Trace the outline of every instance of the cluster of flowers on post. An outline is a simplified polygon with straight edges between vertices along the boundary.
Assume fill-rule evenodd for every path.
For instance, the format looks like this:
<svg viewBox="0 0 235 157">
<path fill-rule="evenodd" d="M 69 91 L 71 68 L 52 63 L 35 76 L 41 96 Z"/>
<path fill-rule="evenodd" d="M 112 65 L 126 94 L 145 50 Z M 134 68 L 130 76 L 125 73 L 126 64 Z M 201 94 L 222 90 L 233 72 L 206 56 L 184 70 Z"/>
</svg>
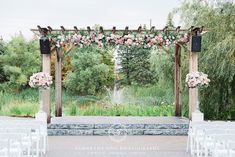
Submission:
<svg viewBox="0 0 235 157">
<path fill-rule="evenodd" d="M 186 80 L 185 80 L 188 87 L 190 88 L 203 87 L 207 87 L 209 85 L 210 79 L 209 80 L 208 75 L 203 73 L 204 72 L 200 72 L 196 71 L 198 72 L 193 72 L 186 75 Z"/>
<path fill-rule="evenodd" d="M 48 73 L 42 72 L 38 72 L 40 73 L 34 73 L 30 78 L 29 84 L 31 86 L 29 87 L 38 88 L 48 89 L 53 82 L 52 79 L 52 75 L 51 77 Z"/>
<path fill-rule="evenodd" d="M 150 48 L 157 45 L 169 47 L 171 44 L 175 44 L 177 42 L 183 43 L 187 43 L 189 40 L 188 34 L 187 33 L 185 34 L 177 32 L 162 32 L 158 31 L 150 33 L 151 32 L 131 32 L 127 34 L 124 35 L 119 33 L 101 33 L 97 31 L 92 31 L 89 33 L 85 33 L 85 31 L 76 33 L 65 33 L 51 34 L 50 39 L 57 47 L 61 47 L 67 43 L 72 43 L 81 47 L 95 43 L 96 44 L 100 47 L 102 47 L 106 44 L 117 45 L 122 45 L 130 47 L 136 46 L 139 47 Z"/>
</svg>

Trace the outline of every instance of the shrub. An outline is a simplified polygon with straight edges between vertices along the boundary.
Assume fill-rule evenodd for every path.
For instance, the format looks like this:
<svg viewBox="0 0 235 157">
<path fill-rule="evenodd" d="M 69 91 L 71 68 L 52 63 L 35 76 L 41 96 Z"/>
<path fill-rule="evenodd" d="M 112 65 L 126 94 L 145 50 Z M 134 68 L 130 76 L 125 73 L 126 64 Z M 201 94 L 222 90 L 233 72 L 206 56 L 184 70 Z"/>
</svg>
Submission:
<svg viewBox="0 0 235 157">
<path fill-rule="evenodd" d="M 65 87 L 73 93 L 84 95 L 93 95 L 99 92 L 103 91 L 105 86 L 109 86 L 111 85 L 113 81 L 112 80 L 113 70 L 110 69 L 109 65 L 108 65 L 104 63 L 102 54 L 101 54 L 95 50 L 98 48 L 90 47 L 85 47 L 87 48 L 80 49 L 75 53 L 72 61 L 73 69 L 68 75 L 66 80 L 65 81 Z"/>
<path fill-rule="evenodd" d="M 1 55 L 0 56 L 0 62 L 3 66 L 3 71 L 6 78 L 3 84 L 7 84 L 8 87 L 14 91 L 19 91 L 19 89 L 27 84 L 28 79 L 31 74 L 40 70 L 40 55 L 37 40 L 34 40 L 27 42 L 22 35 L 20 35 L 15 37 L 8 43 L 7 44 L 7 49 L 5 53 Z"/>
<path fill-rule="evenodd" d="M 2 61 L 0 59 L 0 83 L 7 81 L 6 80 L 6 75 L 4 74 L 3 65 Z M 2 41 L 0 39 L 0 56 L 4 55 L 5 54 L 7 49 L 6 48 L 6 44 Z"/>
</svg>

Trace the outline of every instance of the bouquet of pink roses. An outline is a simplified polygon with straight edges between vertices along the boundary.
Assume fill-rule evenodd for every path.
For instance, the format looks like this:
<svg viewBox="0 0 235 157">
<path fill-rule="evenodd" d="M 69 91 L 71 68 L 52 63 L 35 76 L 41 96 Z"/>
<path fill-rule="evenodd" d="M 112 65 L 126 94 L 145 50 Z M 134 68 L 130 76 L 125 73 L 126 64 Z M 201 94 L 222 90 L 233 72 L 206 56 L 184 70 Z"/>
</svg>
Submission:
<svg viewBox="0 0 235 157">
<path fill-rule="evenodd" d="M 53 83 L 52 79 L 52 75 L 51 77 L 48 73 L 42 72 L 37 73 L 33 74 L 30 78 L 29 85 L 34 88 L 41 88 L 45 89 L 49 88 L 52 83 Z"/>
</svg>

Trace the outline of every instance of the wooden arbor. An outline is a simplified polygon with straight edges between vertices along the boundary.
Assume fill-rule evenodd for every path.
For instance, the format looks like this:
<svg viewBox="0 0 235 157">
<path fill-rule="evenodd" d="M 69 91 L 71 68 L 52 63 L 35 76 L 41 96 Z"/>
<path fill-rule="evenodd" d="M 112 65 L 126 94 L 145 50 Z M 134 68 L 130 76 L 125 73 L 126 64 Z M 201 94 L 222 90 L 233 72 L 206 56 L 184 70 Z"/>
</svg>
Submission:
<svg viewBox="0 0 235 157">
<path fill-rule="evenodd" d="M 193 26 L 189 29 L 181 29 L 178 27 L 175 29 L 169 29 L 166 27 L 163 29 L 156 29 L 153 27 L 149 30 L 143 30 L 141 26 L 135 30 L 129 30 L 127 26 L 125 29 L 116 30 L 116 26 L 112 28 L 114 29 L 110 29 L 104 30 L 101 26 L 97 35 L 93 33 L 98 39 L 98 43 L 96 38 L 93 42 L 102 45 L 102 42 L 99 42 L 99 36 L 104 34 L 104 32 L 111 32 L 111 36 L 105 38 L 106 42 L 108 38 L 111 42 L 113 40 L 112 35 L 115 35 L 117 31 L 120 34 L 118 39 L 121 39 L 126 36 L 130 33 L 140 33 L 145 31 L 146 35 L 145 34 L 144 40 L 145 46 L 150 46 L 156 45 L 168 53 L 168 49 L 162 44 L 171 40 L 169 39 L 164 39 L 159 35 L 155 37 L 152 37 L 148 34 L 154 34 L 155 32 L 159 32 L 162 34 L 166 34 L 169 32 L 177 34 L 181 33 L 187 33 L 187 36 L 176 39 L 175 40 L 171 39 L 175 47 L 174 59 L 175 61 L 175 74 L 174 72 L 175 78 L 174 86 L 175 100 L 175 116 L 181 116 L 181 104 L 182 106 L 181 97 L 181 65 L 180 61 L 181 49 L 181 45 L 190 41 L 191 39 L 191 35 L 196 31 L 200 30 L 200 33 L 204 28 L 199 29 L 193 29 Z M 62 116 L 62 100 L 61 96 L 62 90 L 61 72 L 62 66 L 62 51 L 60 46 L 61 42 L 69 43 L 71 45 L 69 49 L 70 51 L 81 43 L 71 44 L 74 40 L 71 38 L 71 34 L 77 35 L 79 31 L 76 26 L 72 29 L 65 29 L 62 25 L 60 29 L 52 29 L 50 26 L 42 29 L 39 25 L 37 29 L 30 29 L 38 35 L 44 34 L 42 30 L 47 30 L 47 36 L 51 38 L 52 45 L 51 50 L 56 52 L 56 56 L 57 60 L 55 66 L 56 70 L 55 74 L 56 106 L 55 116 L 59 117 Z M 189 90 L 189 118 L 191 119 L 192 112 L 194 111 L 196 107 L 197 91 L 193 89 L 194 90 Z M 192 53 L 190 50 L 189 57 L 189 72 L 197 71 L 197 53 Z M 48 115 L 48 122 L 50 122 L 50 93 L 49 91 L 46 93 L 44 93 L 44 110 Z M 50 55 L 43 54 L 43 71 L 50 73 Z M 86 31 L 89 35 L 96 31 L 87 26 L 87 29 L 81 31 Z M 59 34 L 66 37 L 65 32 L 69 33 L 70 39 L 63 38 L 65 39 L 57 38 Z M 79 42 L 84 38 L 80 37 Z M 122 44 L 126 44 L 124 40 Z M 117 42 L 116 40 L 112 44 Z"/>
</svg>

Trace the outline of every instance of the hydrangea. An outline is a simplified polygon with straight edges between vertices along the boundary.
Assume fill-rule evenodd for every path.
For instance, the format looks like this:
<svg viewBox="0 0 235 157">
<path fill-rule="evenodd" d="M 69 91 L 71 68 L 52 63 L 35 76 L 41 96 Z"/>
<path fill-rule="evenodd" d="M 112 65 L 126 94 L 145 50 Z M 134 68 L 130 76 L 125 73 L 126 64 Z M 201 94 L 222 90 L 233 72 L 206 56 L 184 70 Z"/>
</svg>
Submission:
<svg viewBox="0 0 235 157">
<path fill-rule="evenodd" d="M 186 80 L 185 80 L 188 87 L 190 88 L 203 87 L 207 87 L 209 85 L 210 79 L 208 79 L 208 75 L 203 73 L 204 72 L 200 72 L 196 71 L 198 72 L 193 72 L 186 75 Z"/>
<path fill-rule="evenodd" d="M 51 77 L 48 73 L 42 72 L 38 72 L 40 73 L 34 73 L 30 78 L 29 84 L 31 86 L 29 87 L 38 88 L 48 89 L 53 82 L 52 79 L 52 75 Z"/>
</svg>

